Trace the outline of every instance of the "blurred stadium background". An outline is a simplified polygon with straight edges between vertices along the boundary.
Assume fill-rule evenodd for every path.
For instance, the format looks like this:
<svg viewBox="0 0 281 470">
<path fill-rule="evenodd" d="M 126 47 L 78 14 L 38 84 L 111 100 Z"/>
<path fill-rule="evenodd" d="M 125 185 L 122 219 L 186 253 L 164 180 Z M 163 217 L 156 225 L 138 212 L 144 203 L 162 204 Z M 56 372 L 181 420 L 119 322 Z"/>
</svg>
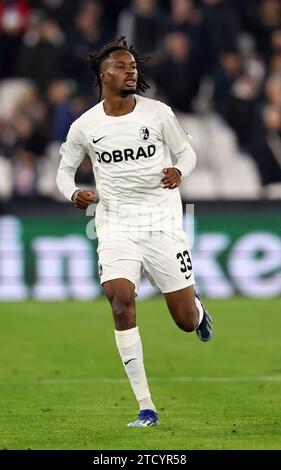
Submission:
<svg viewBox="0 0 281 470">
<path fill-rule="evenodd" d="M 0 255 L 1 387 L 4 418 L 0 424 L 0 448 L 18 448 L 216 448 L 280 448 L 280 369 L 281 219 L 281 0 L 102 0 L 1 0 L 0 5 Z M 157 298 L 140 302 L 140 324 L 144 326 L 144 344 L 149 375 L 156 377 L 151 387 L 177 421 L 178 433 L 164 426 L 156 440 L 121 437 L 118 430 L 135 411 L 133 399 L 115 351 L 108 306 L 103 299 L 91 302 L 101 295 L 97 271 L 96 241 L 86 237 L 86 230 L 91 231 L 91 219 L 63 199 L 57 190 L 55 179 L 60 157 L 58 151 L 72 121 L 97 102 L 98 96 L 85 63 L 88 52 L 96 49 L 119 34 L 124 34 L 143 54 L 153 56 L 145 69 L 151 87 L 146 96 L 163 100 L 174 109 L 182 124 L 192 136 L 198 159 L 196 170 L 183 183 L 181 189 L 184 204 L 195 204 L 195 241 L 193 249 L 194 268 L 198 285 L 216 318 L 217 340 L 208 347 L 209 363 L 202 347 L 172 328 L 167 315 L 163 318 L 164 305 Z M 84 188 L 95 187 L 89 159 L 85 158 L 77 174 L 77 184 Z M 141 288 L 141 298 L 151 297 L 155 292 L 144 278 Z M 162 361 L 162 368 L 151 359 L 154 351 Z M 155 332 L 160 328 L 163 341 L 155 343 Z M 196 408 L 199 387 L 201 408 Z M 206 422 L 207 409 L 214 418 Z M 167 380 L 165 393 L 160 380 Z M 96 435 L 90 438 L 94 421 Z M 112 403 L 112 389 L 118 403 Z M 205 375 L 210 383 L 203 385 Z M 68 413 L 73 426 L 68 426 Z M 176 362 L 187 355 L 182 363 Z"/>
<path fill-rule="evenodd" d="M 97 94 L 85 63 L 88 52 L 98 48 L 121 32 L 144 54 L 153 56 L 146 69 L 151 87 L 147 95 L 167 102 L 176 112 L 183 125 L 193 136 L 198 159 L 197 169 L 182 183 L 183 202 L 195 203 L 195 227 L 194 266 L 202 292 L 210 297 L 228 297 L 237 292 L 249 296 L 278 296 L 281 292 L 281 228 L 280 219 L 281 195 L 281 0 L 163 0 L 105 1 L 41 0 L 3 0 L 0 4 L 0 300 L 33 298 L 58 300 L 69 297 L 90 299 L 100 295 L 96 269 L 95 243 L 86 238 L 86 225 L 90 220 L 66 203 L 56 189 L 55 177 L 60 157 L 58 151 L 72 121 L 97 101 Z M 80 187 L 93 187 L 94 182 L 89 160 L 85 158 L 76 176 Z M 142 295 L 147 296 L 153 293 L 144 280 Z M 77 272 L 84 273 L 79 282 Z"/>
</svg>

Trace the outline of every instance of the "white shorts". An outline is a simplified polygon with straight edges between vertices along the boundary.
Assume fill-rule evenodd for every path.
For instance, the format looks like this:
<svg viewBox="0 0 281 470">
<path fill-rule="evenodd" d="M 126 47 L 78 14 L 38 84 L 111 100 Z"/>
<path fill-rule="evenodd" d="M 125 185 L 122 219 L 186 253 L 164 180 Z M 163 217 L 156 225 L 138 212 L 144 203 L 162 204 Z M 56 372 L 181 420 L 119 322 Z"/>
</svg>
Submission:
<svg viewBox="0 0 281 470">
<path fill-rule="evenodd" d="M 132 282 L 135 286 L 136 295 L 138 292 L 143 269 L 153 286 L 163 293 L 173 292 L 195 284 L 192 268 L 191 254 L 186 245 L 186 236 L 183 230 L 179 230 L 174 232 L 146 232 L 141 236 L 134 237 L 132 234 L 113 236 L 99 239 L 98 247 L 99 265 L 99 272 L 101 285 L 107 281 L 119 278 L 125 278 Z"/>
</svg>

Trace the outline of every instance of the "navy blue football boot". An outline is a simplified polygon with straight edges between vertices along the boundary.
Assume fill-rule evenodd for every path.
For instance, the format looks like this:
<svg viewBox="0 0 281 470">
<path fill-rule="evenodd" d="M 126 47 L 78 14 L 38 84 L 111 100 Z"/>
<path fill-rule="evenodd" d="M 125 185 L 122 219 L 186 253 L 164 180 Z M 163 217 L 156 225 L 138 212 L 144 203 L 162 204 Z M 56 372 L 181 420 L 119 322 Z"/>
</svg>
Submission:
<svg viewBox="0 0 281 470">
<path fill-rule="evenodd" d="M 195 297 L 199 300 L 202 306 L 203 310 L 203 318 L 200 324 L 196 330 L 197 335 L 200 340 L 205 342 L 209 341 L 212 337 L 213 336 L 212 319 L 208 312 L 205 308 L 201 299 L 198 293 L 195 293 Z"/>
<path fill-rule="evenodd" d="M 159 425 L 158 414 L 152 410 L 146 409 L 145 410 L 141 410 L 137 418 L 134 422 L 128 424 L 127 427 L 140 427 L 157 426 Z"/>
</svg>

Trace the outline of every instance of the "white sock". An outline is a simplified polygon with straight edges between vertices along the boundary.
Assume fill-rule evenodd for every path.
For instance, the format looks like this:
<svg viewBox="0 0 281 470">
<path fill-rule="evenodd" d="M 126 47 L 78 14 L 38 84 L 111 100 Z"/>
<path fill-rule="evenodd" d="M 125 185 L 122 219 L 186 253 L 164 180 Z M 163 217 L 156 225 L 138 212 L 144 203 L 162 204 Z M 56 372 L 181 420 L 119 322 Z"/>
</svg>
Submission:
<svg viewBox="0 0 281 470">
<path fill-rule="evenodd" d="M 203 318 L 204 313 L 202 305 L 200 301 L 197 297 L 195 297 L 195 301 L 198 312 L 199 318 L 197 329 L 200 324 Z"/>
<path fill-rule="evenodd" d="M 147 382 L 147 380 L 143 362 L 143 356 L 142 345 L 138 327 L 136 327 L 131 329 L 122 331 L 115 330 L 115 337 L 117 346 L 126 372 L 136 398 L 139 403 L 140 409 L 151 409 L 157 411 L 152 401 Z"/>
</svg>

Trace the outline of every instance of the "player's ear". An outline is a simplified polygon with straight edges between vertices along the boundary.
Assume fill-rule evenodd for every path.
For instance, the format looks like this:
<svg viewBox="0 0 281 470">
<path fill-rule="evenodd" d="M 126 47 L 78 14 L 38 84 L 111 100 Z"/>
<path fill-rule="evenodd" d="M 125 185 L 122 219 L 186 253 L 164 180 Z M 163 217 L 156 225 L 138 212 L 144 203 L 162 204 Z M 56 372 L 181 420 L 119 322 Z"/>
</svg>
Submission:
<svg viewBox="0 0 281 470">
<path fill-rule="evenodd" d="M 107 74 L 105 71 L 100 74 L 100 79 L 102 83 L 107 83 L 108 79 Z"/>
</svg>

